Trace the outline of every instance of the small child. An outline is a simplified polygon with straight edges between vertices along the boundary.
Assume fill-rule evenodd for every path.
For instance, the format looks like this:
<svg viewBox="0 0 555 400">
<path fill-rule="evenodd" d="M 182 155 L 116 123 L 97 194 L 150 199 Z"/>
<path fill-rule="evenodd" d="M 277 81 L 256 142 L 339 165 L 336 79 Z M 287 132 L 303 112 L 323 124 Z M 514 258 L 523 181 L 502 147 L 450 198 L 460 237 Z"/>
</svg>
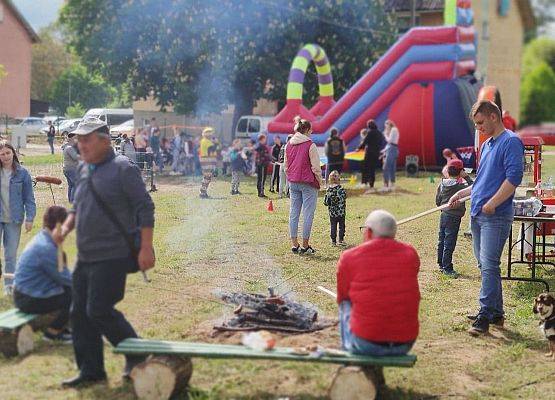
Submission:
<svg viewBox="0 0 555 400">
<path fill-rule="evenodd" d="M 449 208 L 442 210 L 440 219 L 438 249 L 438 265 L 441 272 L 446 275 L 455 278 L 460 275 L 453 269 L 452 256 L 455 249 L 461 220 L 466 211 L 464 203 L 454 208 Z M 450 159 L 447 164 L 447 171 L 449 178 L 443 178 L 437 190 L 436 199 L 436 206 L 445 205 L 455 193 L 473 183 L 472 179 L 466 173 L 463 168 L 463 162 L 459 159 Z"/>
<path fill-rule="evenodd" d="M 231 169 L 231 194 L 236 195 L 240 194 L 239 190 L 240 178 L 240 173 L 244 171 L 245 165 L 245 160 L 246 156 L 244 155 L 240 139 L 235 139 L 232 144 L 229 154 Z"/>
<path fill-rule="evenodd" d="M 338 171 L 334 170 L 329 174 L 327 191 L 324 199 L 324 203 L 329 209 L 331 229 L 331 240 L 333 245 L 336 245 L 337 231 L 337 225 L 339 225 L 339 245 L 344 246 L 347 244 L 344 242 L 345 230 L 346 202 L 346 191 L 340 184 L 340 175 Z"/>
</svg>

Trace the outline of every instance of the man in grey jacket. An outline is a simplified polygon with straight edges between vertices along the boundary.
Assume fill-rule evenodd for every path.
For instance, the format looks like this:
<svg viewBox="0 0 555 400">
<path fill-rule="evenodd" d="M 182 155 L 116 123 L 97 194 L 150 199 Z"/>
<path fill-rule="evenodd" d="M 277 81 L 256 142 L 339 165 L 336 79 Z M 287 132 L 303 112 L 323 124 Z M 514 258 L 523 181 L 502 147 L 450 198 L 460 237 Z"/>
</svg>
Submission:
<svg viewBox="0 0 555 400">
<path fill-rule="evenodd" d="M 456 246 L 457 238 L 462 218 L 466 211 L 464 202 L 456 207 L 444 209 L 441 213 L 439 230 L 438 251 L 437 258 L 440 271 L 446 275 L 454 278 L 458 277 L 458 273 L 453 269 L 452 257 Z M 450 198 L 460 190 L 467 187 L 473 183 L 472 179 L 467 175 L 463 168 L 463 162 L 459 159 L 450 159 L 447 164 L 447 170 L 449 177 L 443 179 L 438 187 L 436 197 L 436 205 L 439 206 L 448 203 Z"/>
<path fill-rule="evenodd" d="M 126 276 L 137 264 L 140 270 L 145 271 L 153 267 L 155 260 L 152 242 L 154 222 L 154 204 L 144 185 L 139 168 L 125 156 L 116 156 L 111 146 L 108 128 L 104 122 L 83 121 L 73 133 L 78 137 L 78 145 L 83 162 L 78 166 L 74 208 L 62 226 L 61 233 L 55 235 L 56 242 L 61 243 L 70 231 L 76 226 L 78 255 L 77 265 L 73 273 L 73 285 L 71 317 L 73 332 L 73 343 L 77 366 L 80 371 L 78 376 L 63 382 L 64 387 L 75 387 L 106 380 L 103 357 L 103 335 L 114 347 L 124 339 L 138 337 L 133 328 L 121 313 L 113 307 L 124 298 Z M 97 196 L 112 210 L 111 214 L 117 218 L 130 237 L 140 232 L 140 247 L 136 255 L 114 221 L 97 200 Z M 132 368 L 143 359 L 127 356 L 124 377 L 128 377 Z"/>
</svg>

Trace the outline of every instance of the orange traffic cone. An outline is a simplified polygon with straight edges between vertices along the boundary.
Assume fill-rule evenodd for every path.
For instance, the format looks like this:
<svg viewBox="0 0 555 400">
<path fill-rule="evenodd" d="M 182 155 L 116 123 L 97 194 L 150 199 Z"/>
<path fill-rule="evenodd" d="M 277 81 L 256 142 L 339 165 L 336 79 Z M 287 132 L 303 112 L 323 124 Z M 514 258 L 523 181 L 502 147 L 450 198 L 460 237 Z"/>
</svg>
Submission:
<svg viewBox="0 0 555 400">
<path fill-rule="evenodd" d="M 270 200 L 267 207 L 267 211 L 272 212 L 274 211 L 273 203 L 272 200 Z"/>
</svg>

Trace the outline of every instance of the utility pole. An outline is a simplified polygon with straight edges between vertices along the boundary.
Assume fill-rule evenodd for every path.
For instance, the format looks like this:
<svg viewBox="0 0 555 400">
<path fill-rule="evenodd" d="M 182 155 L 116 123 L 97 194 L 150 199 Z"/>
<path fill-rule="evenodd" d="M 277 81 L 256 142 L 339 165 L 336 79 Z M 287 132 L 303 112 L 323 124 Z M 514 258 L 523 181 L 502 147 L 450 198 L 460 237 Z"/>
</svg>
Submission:
<svg viewBox="0 0 555 400">
<path fill-rule="evenodd" d="M 69 81 L 68 98 L 68 107 L 72 106 L 71 105 L 71 77 L 69 77 Z"/>
<path fill-rule="evenodd" d="M 416 0 L 411 0 L 411 27 L 415 27 L 416 25 Z"/>
</svg>

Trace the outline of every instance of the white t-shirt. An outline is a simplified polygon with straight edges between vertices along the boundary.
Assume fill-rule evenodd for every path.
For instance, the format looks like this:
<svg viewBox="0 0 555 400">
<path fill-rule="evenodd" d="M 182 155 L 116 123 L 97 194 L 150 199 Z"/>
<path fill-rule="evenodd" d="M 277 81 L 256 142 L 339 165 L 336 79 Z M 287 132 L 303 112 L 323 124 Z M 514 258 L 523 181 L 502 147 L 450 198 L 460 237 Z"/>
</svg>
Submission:
<svg viewBox="0 0 555 400">
<path fill-rule="evenodd" d="M 8 223 L 11 222 L 10 217 L 10 209 L 9 205 L 10 197 L 9 193 L 10 181 L 12 174 L 11 168 L 9 169 L 2 168 L 0 175 L 0 199 L 2 215 L 2 222 Z"/>
<path fill-rule="evenodd" d="M 396 127 L 392 127 L 390 131 L 388 136 L 386 138 L 387 143 L 398 145 L 399 137 L 399 132 L 397 128 Z"/>
</svg>

